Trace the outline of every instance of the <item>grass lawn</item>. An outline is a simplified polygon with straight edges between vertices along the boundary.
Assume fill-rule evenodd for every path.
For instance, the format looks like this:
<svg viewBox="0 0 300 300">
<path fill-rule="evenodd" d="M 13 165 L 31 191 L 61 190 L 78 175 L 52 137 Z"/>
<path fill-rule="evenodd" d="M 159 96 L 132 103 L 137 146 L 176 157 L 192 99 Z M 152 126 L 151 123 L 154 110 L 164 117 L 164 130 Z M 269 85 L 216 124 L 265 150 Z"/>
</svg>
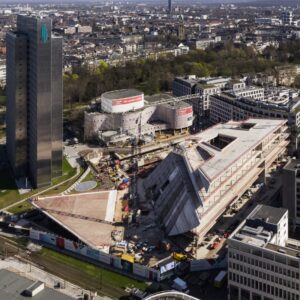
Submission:
<svg viewBox="0 0 300 300">
<path fill-rule="evenodd" d="M 52 179 L 52 185 L 55 185 L 75 175 L 76 173 L 76 169 L 71 167 L 71 166 L 65 157 L 63 160 L 62 176 Z"/>
<path fill-rule="evenodd" d="M 96 179 L 96 178 L 91 170 L 90 173 L 84 178 L 83 182 L 88 181 L 95 181 L 97 182 L 97 186 L 93 189 L 97 189 L 99 187 L 99 183 Z"/>
<path fill-rule="evenodd" d="M 21 214 L 23 213 L 31 210 L 35 208 L 27 201 L 25 201 L 21 203 L 14 206 L 9 209 L 8 208 L 8 212 L 15 214 Z"/>
<path fill-rule="evenodd" d="M 27 198 L 36 193 L 41 191 L 46 188 L 36 189 L 26 194 L 20 195 L 18 191 L 13 177 L 9 169 L 0 170 L 0 209 L 26 198 Z M 53 179 L 52 185 L 56 185 L 60 182 L 64 181 L 76 174 L 76 170 L 71 167 L 66 159 L 63 160 L 63 176 Z M 16 213 L 22 213 L 26 211 L 32 207 L 29 203 L 24 202 L 13 207 L 8 211 Z M 52 193 L 50 194 L 55 194 L 63 192 L 66 189 L 73 184 L 76 179 L 75 179 L 70 182 L 66 183 L 61 186 L 44 194 Z"/>
<path fill-rule="evenodd" d="M 78 259 L 68 256 L 47 248 L 43 248 L 43 250 L 39 252 L 31 254 L 30 259 L 44 268 L 44 270 L 49 272 L 91 291 L 98 291 L 100 295 L 102 294 L 110 297 L 114 299 L 120 299 L 128 295 L 124 289 L 127 287 L 137 287 L 143 290 L 147 289 L 147 284 L 113 272 Z"/>
<path fill-rule="evenodd" d="M 0 95 L 0 106 L 5 106 L 6 102 L 6 97 L 2 95 Z"/>
<path fill-rule="evenodd" d="M 5 138 L 6 132 L 5 126 L 1 125 L 0 126 L 0 138 L 1 140 L 4 136 Z"/>
<path fill-rule="evenodd" d="M 83 172 L 83 169 L 77 177 L 76 175 L 76 178 L 61 185 L 60 186 L 46 192 L 41 195 L 44 196 L 49 196 L 58 194 L 63 192 L 73 185 L 78 178 L 79 177 L 80 177 Z"/>
<path fill-rule="evenodd" d="M 0 184 L 0 208 L 2 208 L 13 203 L 18 201 L 21 200 L 21 196 L 18 192 L 15 182 L 9 170 L 10 169 L 2 169 L 4 170 L 0 170 L 0 179 L 1 177 Z"/>
<path fill-rule="evenodd" d="M 62 264 L 74 267 L 78 269 L 82 272 L 93 277 L 99 276 L 100 271 L 101 273 L 103 281 L 112 286 L 119 288 L 124 288 L 134 285 L 134 286 L 145 290 L 147 286 L 146 283 L 135 280 L 130 278 L 105 269 L 99 267 L 89 263 L 74 258 L 60 253 L 50 249 L 43 248 L 40 255 L 50 257 L 55 263 Z"/>
</svg>

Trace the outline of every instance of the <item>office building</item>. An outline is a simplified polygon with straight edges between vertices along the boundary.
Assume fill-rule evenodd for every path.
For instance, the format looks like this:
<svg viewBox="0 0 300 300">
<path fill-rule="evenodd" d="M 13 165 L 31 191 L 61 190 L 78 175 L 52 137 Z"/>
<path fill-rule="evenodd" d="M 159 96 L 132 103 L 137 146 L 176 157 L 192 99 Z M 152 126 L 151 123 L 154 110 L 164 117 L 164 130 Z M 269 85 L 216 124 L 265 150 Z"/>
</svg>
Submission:
<svg viewBox="0 0 300 300">
<path fill-rule="evenodd" d="M 168 0 L 168 11 L 170 15 L 172 12 L 172 0 Z"/>
<path fill-rule="evenodd" d="M 289 218 L 290 224 L 294 230 L 295 227 L 300 225 L 300 159 L 291 159 L 286 165 L 283 169 L 283 193 L 282 191 L 283 207 L 289 210 Z"/>
<path fill-rule="evenodd" d="M 247 98 L 243 97 L 241 92 L 236 92 L 237 95 L 231 91 L 224 92 L 219 95 L 214 95 L 210 96 L 210 119 L 212 123 L 225 122 L 232 120 L 242 120 L 253 117 L 264 118 L 270 118 L 287 119 L 289 124 L 293 126 L 300 126 L 300 112 L 298 108 L 300 104 L 300 99 L 298 96 L 291 98 L 285 95 L 280 96 L 280 93 L 276 93 L 269 97 L 263 94 L 260 88 L 256 89 L 247 89 Z"/>
<path fill-rule="evenodd" d="M 250 119 L 243 122 L 236 122 L 232 121 L 225 124 L 218 124 L 198 134 L 194 135 L 178 145 L 176 149 L 167 156 L 143 182 L 145 192 L 153 204 L 155 212 L 166 232 L 170 236 L 192 231 L 200 237 L 204 236 L 216 222 L 216 221 L 231 203 L 237 200 L 256 182 L 264 182 L 266 174 L 273 163 L 286 152 L 289 135 L 286 120 L 258 119 Z"/>
<path fill-rule="evenodd" d="M 288 211 L 283 208 L 278 208 L 262 205 L 258 205 L 231 235 L 228 240 L 228 289 L 229 295 L 228 299 L 232 300 L 237 299 L 248 299 L 258 300 L 274 299 L 272 300 L 282 299 L 299 300 L 300 296 L 300 260 L 299 241 L 288 238 Z"/>
<path fill-rule="evenodd" d="M 193 106 L 193 110 L 195 117 L 194 122 L 194 126 L 198 128 L 202 127 L 209 115 L 210 97 L 212 95 L 217 95 L 221 93 L 221 88 L 225 82 L 228 83 L 229 79 L 220 77 L 216 78 L 198 78 L 194 75 L 190 75 L 183 77 L 176 77 L 172 83 L 173 95 L 177 97 L 193 94 L 199 94 L 198 98 L 191 99 L 186 101 L 188 103 Z"/>
<path fill-rule="evenodd" d="M 21 15 L 17 16 L 17 31 L 7 33 L 7 149 L 9 161 L 16 178 L 27 176 L 35 187 L 51 185 L 51 178 L 62 175 L 62 118 L 63 102 L 62 73 L 62 38 L 51 35 L 52 23 L 51 19 Z"/>
</svg>

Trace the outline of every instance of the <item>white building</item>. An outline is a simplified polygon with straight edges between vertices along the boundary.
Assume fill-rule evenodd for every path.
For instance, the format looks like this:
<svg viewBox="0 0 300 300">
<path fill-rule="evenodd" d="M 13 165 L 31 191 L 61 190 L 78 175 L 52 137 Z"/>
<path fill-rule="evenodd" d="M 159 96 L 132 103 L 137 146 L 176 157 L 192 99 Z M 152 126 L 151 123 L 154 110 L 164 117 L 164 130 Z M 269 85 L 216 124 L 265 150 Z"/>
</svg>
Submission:
<svg viewBox="0 0 300 300">
<path fill-rule="evenodd" d="M 128 89 L 124 90 L 120 90 L 103 93 L 101 96 L 101 108 L 104 112 L 113 113 L 119 113 L 128 112 L 128 111 L 140 109 L 144 107 L 144 94 L 141 92 L 137 90 L 131 89 Z"/>
<path fill-rule="evenodd" d="M 2 65 L 0 61 L 0 86 L 3 87 L 6 85 L 6 65 L 4 61 L 4 65 L 3 63 Z"/>
<path fill-rule="evenodd" d="M 192 230 L 200 237 L 205 235 L 230 203 L 239 199 L 252 184 L 259 180 L 264 180 L 265 175 L 272 163 L 286 151 L 289 135 L 285 120 L 253 119 L 242 122 L 229 122 L 225 124 L 218 124 L 202 132 L 187 139 L 179 145 L 177 149 L 168 155 L 145 180 L 143 184 L 146 192 L 153 204 L 156 214 L 163 225 L 168 235 L 177 235 Z"/>
<path fill-rule="evenodd" d="M 92 33 L 92 27 L 90 26 L 84 26 L 79 25 L 75 26 L 77 27 L 77 32 L 80 33 Z"/>
<path fill-rule="evenodd" d="M 246 87 L 246 86 L 242 88 L 237 90 L 233 90 L 232 93 L 235 96 L 239 98 L 241 97 L 245 98 L 249 98 L 263 101 L 264 99 L 264 88 L 260 88 L 253 86 Z"/>
<path fill-rule="evenodd" d="M 64 29 L 64 34 L 69 35 L 75 34 L 76 32 L 76 27 L 68 27 Z"/>
<path fill-rule="evenodd" d="M 277 300 L 282 299 L 299 300 L 300 296 L 300 255 L 299 246 L 300 242 L 288 238 L 288 212 L 286 209 L 267 206 L 262 205 L 258 205 L 242 223 L 232 234 L 228 240 L 228 289 L 229 295 L 228 299 L 232 300 L 236 299 L 265 300 Z"/>
</svg>

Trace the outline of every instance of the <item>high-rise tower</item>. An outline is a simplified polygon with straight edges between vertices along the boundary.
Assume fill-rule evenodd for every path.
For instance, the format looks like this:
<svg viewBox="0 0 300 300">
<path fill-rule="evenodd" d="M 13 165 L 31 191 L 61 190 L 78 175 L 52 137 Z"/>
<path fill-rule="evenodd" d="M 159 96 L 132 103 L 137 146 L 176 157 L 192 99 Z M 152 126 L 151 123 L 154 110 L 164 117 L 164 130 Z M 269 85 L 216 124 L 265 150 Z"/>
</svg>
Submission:
<svg viewBox="0 0 300 300">
<path fill-rule="evenodd" d="M 62 38 L 51 35 L 52 19 L 19 15 L 17 19 L 17 31 L 7 33 L 7 150 L 10 164 L 16 177 L 29 177 L 32 183 L 36 187 L 51 185 L 51 178 L 62 175 L 62 158 L 63 98 L 62 71 L 63 60 L 62 45 Z"/>
<path fill-rule="evenodd" d="M 172 0 L 168 0 L 168 13 L 171 14 L 172 12 Z"/>
</svg>

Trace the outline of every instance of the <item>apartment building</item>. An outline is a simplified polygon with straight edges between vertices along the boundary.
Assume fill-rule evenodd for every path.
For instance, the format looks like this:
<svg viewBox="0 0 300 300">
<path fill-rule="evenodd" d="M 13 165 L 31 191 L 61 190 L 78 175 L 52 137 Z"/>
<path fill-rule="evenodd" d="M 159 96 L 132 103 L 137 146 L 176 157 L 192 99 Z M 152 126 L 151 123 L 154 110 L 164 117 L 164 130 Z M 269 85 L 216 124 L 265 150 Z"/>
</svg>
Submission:
<svg viewBox="0 0 300 300">
<path fill-rule="evenodd" d="M 299 249 L 300 241 L 289 239 L 288 234 L 288 210 L 283 208 L 278 208 L 262 205 L 258 205 L 232 234 L 228 240 L 228 299 L 273 300 L 282 299 L 299 300 L 300 296 L 300 253 Z"/>
</svg>

